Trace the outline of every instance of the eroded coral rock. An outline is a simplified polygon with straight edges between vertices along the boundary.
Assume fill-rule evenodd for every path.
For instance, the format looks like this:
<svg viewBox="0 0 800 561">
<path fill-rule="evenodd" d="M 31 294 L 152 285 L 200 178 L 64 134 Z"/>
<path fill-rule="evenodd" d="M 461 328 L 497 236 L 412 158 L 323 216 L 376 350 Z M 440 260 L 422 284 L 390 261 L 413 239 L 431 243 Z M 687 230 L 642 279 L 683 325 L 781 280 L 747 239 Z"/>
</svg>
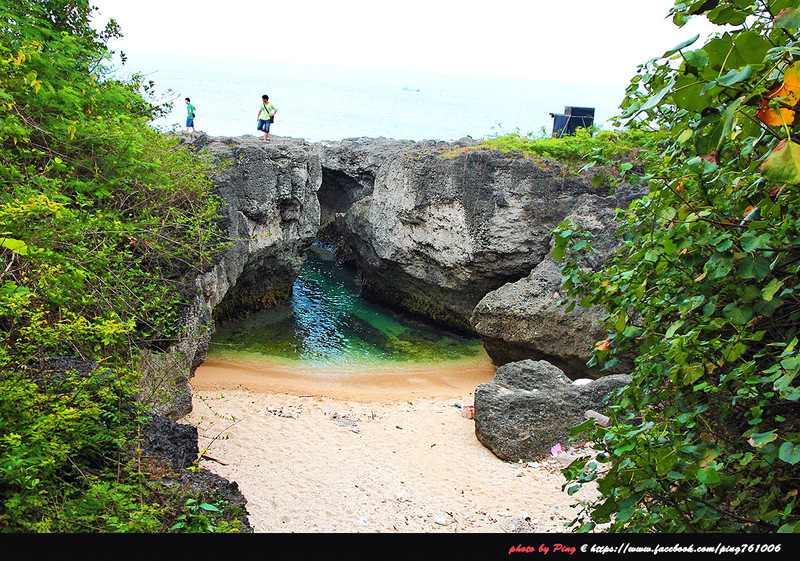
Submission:
<svg viewBox="0 0 800 561">
<path fill-rule="evenodd" d="M 583 422 L 586 410 L 602 411 L 610 392 L 631 382 L 628 375 L 612 375 L 588 382 L 573 383 L 560 369 L 545 361 L 524 360 L 500 366 L 491 382 L 479 385 L 475 393 L 475 432 L 479 441 L 501 459 L 509 461 L 535 461 L 547 457 L 555 444 L 568 442 L 570 428 Z"/>
</svg>

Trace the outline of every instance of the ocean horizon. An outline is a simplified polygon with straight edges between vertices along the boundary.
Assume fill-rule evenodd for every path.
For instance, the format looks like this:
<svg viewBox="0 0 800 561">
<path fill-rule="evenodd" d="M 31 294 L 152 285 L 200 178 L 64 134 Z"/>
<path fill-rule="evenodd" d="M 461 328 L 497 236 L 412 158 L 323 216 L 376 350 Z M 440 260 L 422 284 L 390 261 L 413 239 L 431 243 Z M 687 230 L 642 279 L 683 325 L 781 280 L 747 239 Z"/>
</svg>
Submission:
<svg viewBox="0 0 800 561">
<path fill-rule="evenodd" d="M 165 131 L 185 129 L 185 97 L 189 97 L 196 108 L 195 128 L 213 136 L 257 135 L 256 118 L 262 94 L 267 94 L 278 110 L 271 131 L 273 135 L 305 139 L 311 142 L 359 137 L 381 137 L 413 141 L 432 140 L 482 139 L 511 133 L 549 135 L 554 127 L 551 114 L 561 114 L 567 106 L 595 108 L 595 125 L 610 130 L 609 120 L 618 114 L 618 107 L 624 96 L 625 85 L 587 84 L 391 70 L 377 70 L 304 64 L 258 62 L 210 57 L 126 52 L 127 62 L 114 73 L 124 77 L 138 72 L 154 83 L 153 101 L 173 101 L 172 111 L 152 123 L 155 128 Z"/>
</svg>

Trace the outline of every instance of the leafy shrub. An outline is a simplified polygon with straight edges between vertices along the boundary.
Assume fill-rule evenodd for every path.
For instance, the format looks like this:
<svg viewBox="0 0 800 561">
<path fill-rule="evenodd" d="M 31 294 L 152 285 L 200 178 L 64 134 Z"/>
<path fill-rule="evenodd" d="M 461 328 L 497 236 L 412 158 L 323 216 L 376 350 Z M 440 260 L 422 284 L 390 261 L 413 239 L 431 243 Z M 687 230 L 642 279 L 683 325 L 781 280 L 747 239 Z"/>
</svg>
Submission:
<svg viewBox="0 0 800 561">
<path fill-rule="evenodd" d="M 597 460 L 582 459 L 565 470 L 570 493 L 586 482 L 597 481 L 601 495 L 575 521 L 581 531 L 604 525 L 612 531 L 707 532 L 783 532 L 800 530 L 797 496 L 800 479 L 800 443 L 798 329 L 800 322 L 800 213 L 800 163 L 795 112 L 800 93 L 796 79 L 800 20 L 797 0 L 680 0 L 670 12 L 678 26 L 701 13 L 715 24 L 732 26 L 697 47 L 692 39 L 641 66 L 621 107 L 632 128 L 664 131 L 667 137 L 649 147 L 641 179 L 649 185 L 649 194 L 618 213 L 622 248 L 599 272 L 587 268 L 582 247 L 591 247 L 591 236 L 564 222 L 556 231 L 555 257 L 567 257 L 562 274 L 573 305 L 602 305 L 607 311 L 608 339 L 598 342 L 592 363 L 611 367 L 619 353 L 633 351 L 638 355 L 632 383 L 614 396 L 612 422 L 606 429 L 587 422 L 578 428 L 597 444 Z"/>
<path fill-rule="evenodd" d="M 221 245 L 213 224 L 218 202 L 211 194 L 206 164 L 176 148 L 176 142 L 155 132 L 147 124 L 165 108 L 148 104 L 139 93 L 144 85 L 138 77 L 126 83 L 108 77 L 106 41 L 120 33 L 113 20 L 102 33 L 91 29 L 92 10 L 87 3 L 62 0 L 16 0 L 0 6 L 0 531 L 165 531 L 176 507 L 182 511 L 188 490 L 163 495 L 146 482 L 159 476 L 137 462 L 136 436 L 145 419 L 137 401 L 137 359 L 141 348 L 166 348 L 177 334 L 181 310 L 189 295 L 183 293 L 199 270 L 209 264 Z M 73 357 L 86 367 L 53 367 L 53 357 Z"/>
<path fill-rule="evenodd" d="M 578 128 L 574 134 L 560 137 L 554 137 L 513 134 L 488 139 L 481 144 L 479 148 L 495 149 L 503 151 L 513 151 L 535 156 L 552 159 L 576 169 L 586 166 L 587 155 L 594 155 L 596 160 L 629 161 L 635 157 L 650 134 L 636 131 L 615 132 L 593 129 Z"/>
</svg>

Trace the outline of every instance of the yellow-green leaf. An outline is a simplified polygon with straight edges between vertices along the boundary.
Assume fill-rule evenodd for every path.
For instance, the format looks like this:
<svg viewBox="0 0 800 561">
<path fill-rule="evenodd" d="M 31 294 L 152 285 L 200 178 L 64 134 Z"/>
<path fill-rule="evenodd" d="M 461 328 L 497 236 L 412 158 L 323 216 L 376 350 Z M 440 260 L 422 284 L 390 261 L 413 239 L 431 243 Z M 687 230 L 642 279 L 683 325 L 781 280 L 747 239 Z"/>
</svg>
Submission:
<svg viewBox="0 0 800 561">
<path fill-rule="evenodd" d="M 766 158 L 761 167 L 762 174 L 769 179 L 775 182 L 780 183 L 800 184 L 800 146 L 796 143 L 782 140 L 771 154 Z"/>
<path fill-rule="evenodd" d="M 10 250 L 15 253 L 22 255 L 28 255 L 29 251 L 28 246 L 24 241 L 12 238 L 2 237 L 4 238 L 0 238 L 0 247 L 4 247 Z"/>
</svg>

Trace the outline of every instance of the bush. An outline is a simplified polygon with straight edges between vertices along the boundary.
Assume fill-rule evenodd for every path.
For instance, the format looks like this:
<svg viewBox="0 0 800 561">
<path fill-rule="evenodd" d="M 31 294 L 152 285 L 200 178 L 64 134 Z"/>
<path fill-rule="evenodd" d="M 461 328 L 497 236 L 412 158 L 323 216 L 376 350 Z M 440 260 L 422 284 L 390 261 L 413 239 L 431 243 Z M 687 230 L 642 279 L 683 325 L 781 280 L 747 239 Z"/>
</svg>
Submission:
<svg viewBox="0 0 800 561">
<path fill-rule="evenodd" d="M 610 531 L 707 532 L 783 532 L 800 530 L 797 496 L 800 479 L 800 443 L 798 329 L 800 325 L 800 213 L 800 165 L 795 106 L 800 97 L 796 80 L 800 15 L 796 0 L 744 1 L 677 1 L 671 13 L 678 26 L 701 13 L 715 24 L 732 26 L 697 47 L 691 39 L 642 66 L 628 90 L 621 117 L 635 130 L 663 130 L 667 138 L 649 147 L 641 180 L 649 185 L 649 194 L 618 213 L 623 247 L 599 272 L 587 268 L 582 247 L 591 247 L 591 237 L 565 222 L 556 231 L 555 257 L 567 257 L 562 273 L 573 305 L 603 305 L 607 311 L 608 339 L 598 342 L 592 363 L 611 367 L 621 352 L 638 353 L 632 383 L 614 396 L 612 422 L 606 429 L 586 423 L 580 427 L 597 446 L 597 460 L 581 459 L 566 470 L 569 492 L 590 481 L 598 481 L 601 499 L 588 505 L 575 522 L 581 531 L 607 524 Z"/>
<path fill-rule="evenodd" d="M 90 28 L 92 9 L 86 3 L 63 0 L 14 0 L 0 9 L 0 318 L 0 531 L 165 531 L 176 507 L 182 513 L 187 491 L 162 496 L 147 480 L 159 475 L 142 467 L 137 459 L 136 440 L 139 427 L 146 419 L 135 399 L 138 385 L 137 356 L 143 348 L 166 348 L 178 332 L 181 307 L 187 302 L 183 287 L 192 286 L 193 275 L 209 264 L 221 245 L 213 223 L 218 203 L 210 193 L 209 170 L 200 160 L 176 148 L 176 142 L 153 131 L 147 122 L 165 109 L 146 102 L 138 92 L 145 86 L 138 77 L 126 83 L 108 77 L 106 41 L 120 33 L 113 20 L 102 33 Z"/>
<path fill-rule="evenodd" d="M 477 148 L 495 149 L 507 152 L 512 151 L 535 157 L 552 159 L 569 167 L 574 171 L 585 171 L 591 168 L 586 168 L 587 156 L 591 156 L 592 161 L 609 167 L 613 162 L 620 163 L 636 161 L 643 146 L 653 135 L 652 133 L 633 131 L 616 132 L 579 128 L 574 134 L 557 137 L 512 134 L 486 140 Z"/>
</svg>

